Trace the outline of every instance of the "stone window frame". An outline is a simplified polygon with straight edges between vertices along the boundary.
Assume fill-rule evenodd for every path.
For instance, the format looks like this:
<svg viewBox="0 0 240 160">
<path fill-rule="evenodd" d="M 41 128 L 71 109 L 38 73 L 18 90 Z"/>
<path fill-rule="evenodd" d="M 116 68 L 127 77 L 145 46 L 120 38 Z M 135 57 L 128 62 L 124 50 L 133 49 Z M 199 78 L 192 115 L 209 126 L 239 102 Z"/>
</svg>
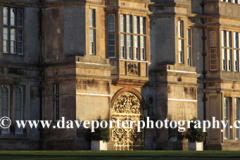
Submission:
<svg viewBox="0 0 240 160">
<path fill-rule="evenodd" d="M 222 30 L 221 31 L 221 41 L 222 63 L 222 71 L 236 72 L 240 72 L 240 32 L 238 31 L 233 30 L 231 31 L 224 29 Z M 224 65 L 227 66 L 224 69 Z M 225 61 L 225 65 L 224 63 L 224 59 Z M 228 68 L 230 67 L 231 69 Z"/>
<path fill-rule="evenodd" d="M 60 84 L 58 83 L 53 83 L 53 93 L 52 91 L 53 95 L 52 101 L 53 103 L 53 115 L 54 113 L 53 118 L 54 122 L 58 121 L 60 118 Z"/>
<path fill-rule="evenodd" d="M 140 22 L 139 28 L 140 26 L 139 31 L 140 29 L 140 34 L 146 34 L 146 17 L 141 17 L 140 15 L 140 20 L 139 24 Z"/>
<path fill-rule="evenodd" d="M 225 2 L 230 3 L 240 4 L 240 0 L 221 0 L 221 2 Z"/>
<path fill-rule="evenodd" d="M 140 54 L 141 60 L 144 61 L 146 60 L 146 36 L 140 36 L 140 45 L 141 49 Z M 144 44 L 144 48 L 143 45 L 142 44 Z"/>
<path fill-rule="evenodd" d="M 233 38 L 233 60 L 234 64 L 233 69 L 234 72 L 239 72 L 240 70 L 240 59 L 239 61 L 240 55 L 239 56 L 240 52 L 240 32 L 237 32 L 233 31 L 233 32 L 232 36 L 233 34 L 232 40 Z"/>
<path fill-rule="evenodd" d="M 119 38 L 120 46 L 120 51 L 121 55 L 119 57 L 122 59 L 136 60 L 145 61 L 146 57 L 146 36 L 147 38 L 146 31 L 146 26 L 147 28 L 146 20 L 146 16 L 141 16 L 143 15 L 124 13 L 120 13 L 120 23 L 119 22 L 120 34 Z M 121 40 L 123 34 L 125 39 L 124 41 L 125 43 L 125 46 L 122 45 Z M 138 41 L 138 46 L 136 49 L 136 44 L 135 42 L 136 38 Z M 129 47 L 128 42 L 130 37 L 131 38 L 130 43 L 131 43 Z M 136 17 L 138 19 L 137 22 L 139 24 L 135 24 Z M 122 18 L 121 17 L 124 17 L 124 22 L 121 22 Z M 129 20 L 132 23 L 128 23 L 128 18 Z M 141 22 L 144 25 L 142 26 L 141 27 Z M 135 31 L 136 27 L 137 25 L 137 31 Z M 124 52 L 121 50 L 125 48 Z M 123 55 L 122 52 L 123 53 L 125 53 L 124 57 Z M 123 28 L 122 25 L 125 25 Z"/>
<path fill-rule="evenodd" d="M 24 105 L 23 100 L 24 102 L 23 96 L 24 98 L 24 93 L 23 86 L 15 86 L 14 90 L 15 89 L 14 93 L 15 95 L 14 99 L 15 97 L 15 108 L 14 106 L 15 112 L 15 120 L 17 120 L 19 119 L 16 119 L 16 109 L 17 111 L 16 106 L 16 101 L 17 103 L 16 99 L 17 97 L 16 93 L 17 89 L 20 89 L 21 93 L 21 119 L 20 120 L 23 120 L 24 118 Z M 15 134 L 19 134 L 22 135 L 23 133 L 23 129 L 21 126 L 21 131 L 19 132 L 16 131 L 17 124 L 15 127 Z"/>
<path fill-rule="evenodd" d="M 222 42 L 221 46 L 222 54 L 222 66 L 223 64 L 222 69 L 224 71 L 229 71 L 229 72 L 233 71 L 232 66 L 232 55 L 233 51 L 232 38 L 233 36 L 232 31 L 224 30 L 222 30 L 221 33 Z M 225 66 L 227 67 L 224 67 Z"/>
<path fill-rule="evenodd" d="M 126 15 L 122 14 L 120 14 L 120 32 L 126 32 Z"/>
<path fill-rule="evenodd" d="M 8 100 L 8 116 L 6 116 L 10 118 L 11 116 L 10 117 L 11 113 L 11 102 L 10 97 L 11 99 L 10 94 L 11 90 L 10 89 L 10 85 L 2 85 L 1 88 L 1 103 L 4 101 L 2 100 L 3 98 L 2 92 L 4 87 L 7 89 L 8 93 L 7 102 Z M 1 134 L 8 135 L 10 134 L 10 128 L 8 128 L 7 131 L 1 131 Z M 1 110 L 1 114 L 3 109 L 2 105 L 1 104 L 1 109 L 0 107 Z M 2 117 L 3 117 L 2 113 L 1 116 Z"/>
<path fill-rule="evenodd" d="M 116 56 L 116 33 L 115 35 L 116 27 L 116 15 L 114 13 L 111 13 L 107 14 L 107 22 L 108 26 L 107 24 L 108 28 L 107 27 L 108 34 L 108 58 L 115 58 Z M 112 26 L 112 28 L 111 30 L 109 26 Z M 110 57 L 110 53 L 114 53 L 111 55 Z M 110 48 L 113 48 L 111 51 Z M 113 21 L 110 21 L 111 20 Z"/>
<path fill-rule="evenodd" d="M 178 27 L 177 26 L 178 30 L 178 58 L 179 56 L 178 60 L 179 65 L 180 64 L 184 64 L 184 20 L 180 19 L 177 21 Z"/>
<path fill-rule="evenodd" d="M 133 55 L 133 42 L 134 44 L 133 40 L 133 36 L 129 34 L 127 34 L 126 37 L 127 38 L 126 42 L 127 44 L 126 45 L 127 53 L 126 51 L 127 55 L 127 59 L 132 59 Z"/>
<path fill-rule="evenodd" d="M 187 28 L 187 64 L 190 66 L 192 66 L 192 29 L 191 28 Z"/>
<path fill-rule="evenodd" d="M 116 30 L 115 26 L 116 22 L 115 18 L 116 20 L 115 14 L 108 14 L 108 30 L 109 32 L 113 32 Z M 109 25 L 110 27 L 112 24 L 113 28 L 112 26 L 113 29 L 110 29 Z M 110 18 L 113 18 L 113 20 L 111 23 Z"/>
<path fill-rule="evenodd" d="M 23 55 L 24 53 L 24 16 L 24 9 L 19 7 L 11 6 L 5 6 L 4 4 L 3 8 L 3 12 L 4 12 L 4 7 L 5 8 L 7 8 L 7 24 L 3 23 L 3 33 L 7 28 L 7 39 L 6 38 L 5 40 L 7 40 L 6 44 L 7 46 L 7 52 L 4 52 L 4 38 L 4 33 L 3 36 L 3 53 L 6 54 L 19 55 Z M 11 30 L 15 30 L 14 39 L 14 52 L 11 52 Z M 13 19 L 14 25 L 11 25 L 11 9 L 12 9 L 15 11 L 14 16 L 14 21 Z M 21 18 L 19 17 L 20 13 L 21 12 L 22 12 L 22 16 Z M 19 25 L 19 21 L 21 21 L 22 25 Z M 3 21 L 4 19 L 4 13 L 3 13 Z M 22 51 L 20 52 L 19 53 L 19 48 Z"/>
<path fill-rule="evenodd" d="M 134 24 L 133 22 L 134 28 L 134 34 L 139 34 L 140 32 L 140 20 L 139 16 L 133 16 L 134 18 Z"/>
<path fill-rule="evenodd" d="M 116 58 L 116 46 L 117 48 L 116 43 L 116 14 L 114 13 L 107 13 L 106 16 L 107 22 L 107 26 L 106 24 L 107 28 L 106 30 L 107 32 L 107 38 L 106 36 L 107 42 L 107 53 L 108 53 L 107 57 L 110 58 Z M 109 19 L 112 15 L 114 20 L 114 22 L 113 23 L 109 23 Z M 109 25 L 113 25 L 114 27 L 114 29 L 113 30 L 109 29 Z M 109 46 L 110 47 L 114 48 L 114 50 L 109 50 Z M 111 36 L 115 38 L 114 39 L 110 39 L 109 37 Z M 111 55 L 109 55 L 110 52 L 113 53 L 115 54 L 110 56 Z"/>
<path fill-rule="evenodd" d="M 217 31 L 215 30 L 209 30 L 209 59 L 210 71 L 216 71 L 217 69 Z M 214 61 L 215 63 L 215 64 L 213 63 Z M 213 67 L 214 66 L 216 67 Z"/>
<path fill-rule="evenodd" d="M 121 56 L 120 56 L 123 60 L 126 56 L 126 35 L 125 34 L 121 34 L 120 37 L 121 41 L 120 39 L 120 48 L 121 46 L 120 50 Z"/>
<path fill-rule="evenodd" d="M 108 35 L 108 57 L 111 58 L 115 58 L 116 54 L 116 34 L 112 33 L 109 33 Z M 109 56 L 110 54 L 109 53 L 114 53 L 114 56 Z M 110 47 L 115 48 L 112 50 L 110 50 Z M 110 38 L 111 37 L 113 38 Z"/>
<path fill-rule="evenodd" d="M 235 121 L 240 121 L 240 98 L 235 98 Z M 236 140 L 240 140 L 240 128 L 235 128 L 235 138 Z"/>
<path fill-rule="evenodd" d="M 231 112 L 230 114 L 231 108 L 231 98 L 229 97 L 224 97 L 224 115 L 223 117 L 226 124 L 226 121 L 228 121 L 227 126 L 224 131 L 224 139 L 230 139 L 231 135 L 229 134 L 231 134 L 230 129 L 230 124 L 231 126 L 230 122 L 231 118 Z"/>
<path fill-rule="evenodd" d="M 140 47 L 139 49 L 140 43 L 140 36 L 134 36 L 134 49 L 135 55 L 134 53 L 135 57 L 134 59 L 136 60 L 139 60 L 141 55 L 140 54 Z"/>
<path fill-rule="evenodd" d="M 27 83 L 23 83 L 17 84 L 15 85 L 10 82 L 5 82 L 7 83 L 3 83 L 0 88 L 0 104 L 2 101 L 2 87 L 5 86 L 8 88 L 8 105 L 9 109 L 8 112 L 8 116 L 12 121 L 11 127 L 9 127 L 8 132 L 0 132 L 3 134 L 0 134 L 0 139 L 11 138 L 19 138 L 28 139 L 28 131 L 27 133 L 28 128 L 23 128 L 21 134 L 20 132 L 16 132 L 16 123 L 13 123 L 13 121 L 17 120 L 16 117 L 16 103 L 15 99 L 16 95 L 15 92 L 17 87 L 19 87 L 21 89 L 22 93 L 22 120 L 28 119 L 30 118 L 29 115 L 29 108 L 27 108 L 27 104 L 29 104 L 30 103 L 27 98 L 27 94 L 29 91 L 29 87 Z M 0 105 L 0 118 L 2 115 L 2 105 Z"/>
<path fill-rule="evenodd" d="M 92 55 L 96 55 L 96 9 L 94 8 L 90 8 L 89 11 L 89 54 Z M 94 34 L 92 35 L 91 36 L 91 31 Z"/>
<path fill-rule="evenodd" d="M 133 17 L 132 19 L 133 15 L 127 14 L 126 15 L 126 24 L 125 22 L 126 26 L 126 33 L 132 33 L 133 32 L 132 25 L 133 27 L 132 23 L 133 24 L 132 20 L 133 22 Z M 128 23 L 129 22 L 131 23 Z"/>
</svg>

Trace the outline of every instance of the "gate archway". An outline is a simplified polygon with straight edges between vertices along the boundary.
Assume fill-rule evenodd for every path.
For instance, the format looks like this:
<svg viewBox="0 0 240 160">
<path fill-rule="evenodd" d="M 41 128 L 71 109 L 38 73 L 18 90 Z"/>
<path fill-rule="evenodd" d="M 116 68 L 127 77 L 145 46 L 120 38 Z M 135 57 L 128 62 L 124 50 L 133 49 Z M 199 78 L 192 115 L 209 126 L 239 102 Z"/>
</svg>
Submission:
<svg viewBox="0 0 240 160">
<path fill-rule="evenodd" d="M 116 122 L 113 126 L 112 131 L 112 140 L 114 143 L 114 150 L 143 150 L 144 148 L 144 129 L 141 129 L 141 132 L 137 132 L 137 123 L 133 123 L 133 127 L 123 128 L 122 127 L 122 122 L 126 120 L 129 121 L 136 121 L 143 120 L 144 118 L 143 111 L 143 107 L 141 102 L 139 98 L 134 94 L 130 92 L 125 92 L 118 95 L 113 104 L 112 113 L 112 117 L 111 115 L 112 120 L 117 121 L 118 119 L 121 121 L 120 126 L 120 128 L 118 128 Z"/>
</svg>

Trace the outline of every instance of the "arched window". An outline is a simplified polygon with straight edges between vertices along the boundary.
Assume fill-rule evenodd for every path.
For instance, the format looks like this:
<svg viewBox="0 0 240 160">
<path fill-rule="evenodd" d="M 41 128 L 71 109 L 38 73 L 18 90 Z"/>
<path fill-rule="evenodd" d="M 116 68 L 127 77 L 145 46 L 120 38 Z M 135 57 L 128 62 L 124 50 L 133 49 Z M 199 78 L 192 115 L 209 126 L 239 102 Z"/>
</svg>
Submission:
<svg viewBox="0 0 240 160">
<path fill-rule="evenodd" d="M 19 9 L 18 10 L 18 26 L 21 27 L 23 26 L 23 10 Z"/>
<path fill-rule="evenodd" d="M 2 86 L 2 93 L 1 91 L 2 97 L 1 96 L 2 100 L 2 117 L 7 116 L 5 117 L 10 117 L 10 112 L 9 108 L 10 110 L 9 103 L 9 90 L 7 86 Z M 9 134 L 9 129 L 2 129 L 2 133 L 5 134 Z"/>
<path fill-rule="evenodd" d="M 227 127 L 225 129 L 225 139 L 229 139 L 230 137 L 230 128 L 229 127 L 230 123 L 229 125 L 230 121 L 230 99 L 229 98 L 225 98 L 224 109 L 224 120 L 226 125 L 227 123 Z"/>
<path fill-rule="evenodd" d="M 2 116 L 8 116 L 8 110 L 9 112 L 8 103 L 8 88 L 5 86 L 3 86 L 2 89 Z"/>
<path fill-rule="evenodd" d="M 15 120 L 23 120 L 23 98 L 22 89 L 20 87 L 16 87 L 15 92 Z M 15 133 L 18 134 L 22 134 L 22 128 L 18 128 L 17 124 L 15 127 Z"/>
<path fill-rule="evenodd" d="M 239 121 L 240 119 L 240 100 L 238 97 L 235 102 L 235 121 Z M 239 130 L 240 130 L 239 128 L 236 128 L 236 139 L 240 140 L 238 139 L 240 139 L 240 134 Z"/>
<path fill-rule="evenodd" d="M 115 31 L 115 15 L 113 14 L 109 14 L 108 17 L 108 31 Z"/>
</svg>

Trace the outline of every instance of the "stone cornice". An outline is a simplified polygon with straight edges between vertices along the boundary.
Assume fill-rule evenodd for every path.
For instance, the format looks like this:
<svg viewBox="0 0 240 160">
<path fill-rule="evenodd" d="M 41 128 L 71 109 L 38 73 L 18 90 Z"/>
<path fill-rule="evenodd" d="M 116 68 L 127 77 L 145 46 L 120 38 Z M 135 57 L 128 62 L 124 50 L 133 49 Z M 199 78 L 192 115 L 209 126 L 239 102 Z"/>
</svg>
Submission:
<svg viewBox="0 0 240 160">
<path fill-rule="evenodd" d="M 175 17 L 173 16 L 179 15 L 183 16 L 188 17 L 188 14 L 186 13 L 182 13 L 168 12 L 163 12 L 159 13 L 153 13 L 153 15 L 156 15 L 158 17 L 163 17 L 170 16 Z"/>
<path fill-rule="evenodd" d="M 105 10 L 119 10 L 124 9 L 124 11 L 132 11 L 146 13 L 149 15 L 154 13 L 151 12 L 147 9 L 142 9 L 134 8 L 126 7 L 120 6 L 122 7 L 116 6 L 107 6 L 109 5 L 105 6 Z"/>
<path fill-rule="evenodd" d="M 197 74 L 196 72 L 187 72 L 189 71 L 183 72 L 179 72 L 169 71 L 157 70 L 154 70 L 150 71 L 150 74 L 153 75 L 160 75 L 173 76 L 177 76 L 188 77 L 192 77 L 197 78 L 201 76 L 201 74 Z"/>
<path fill-rule="evenodd" d="M 122 0 L 120 1 L 133 2 L 143 3 L 151 5 L 151 4 L 155 4 L 156 3 L 149 1 L 151 0 Z"/>
<path fill-rule="evenodd" d="M 169 2 L 171 3 L 167 3 L 155 4 L 151 4 L 150 7 L 176 7 L 185 8 L 189 7 L 189 4 L 180 4 Z"/>
<path fill-rule="evenodd" d="M 198 82 L 201 83 L 207 83 L 211 82 L 218 83 L 235 83 L 240 84 L 240 80 L 236 79 L 222 79 L 216 78 L 214 79 L 208 79 L 204 80 L 202 79 L 198 79 Z"/>
<path fill-rule="evenodd" d="M 199 83 L 195 83 L 183 82 L 167 81 L 157 81 L 159 82 L 154 82 L 157 86 L 166 85 L 180 85 L 189 86 L 193 86 L 198 87 L 199 85 Z"/>
<path fill-rule="evenodd" d="M 99 2 L 87 1 L 88 2 L 82 1 L 76 1 L 78 2 L 74 1 L 62 1 L 58 2 L 47 2 L 42 4 L 42 6 L 43 8 L 52 7 L 66 6 L 75 5 L 86 5 L 93 4 L 101 7 L 105 7 L 105 5 L 103 5 L 103 4 Z"/>
<path fill-rule="evenodd" d="M 18 64 L 8 63 L 4 63 L 0 62 L 0 67 L 6 67 L 10 68 L 8 67 L 13 68 L 20 68 L 24 69 L 39 70 L 40 68 L 40 66 L 38 65 L 24 64 Z"/>
<path fill-rule="evenodd" d="M 114 69 L 115 67 L 108 65 L 94 64 L 88 63 L 90 64 L 82 63 L 78 63 L 77 65 L 76 63 L 76 68 L 83 68 L 90 69 L 105 70 L 109 70 L 110 71 Z"/>
<path fill-rule="evenodd" d="M 41 5 L 39 3 L 33 2 L 20 2 L 5 0 L 0 0 L 0 4 L 5 5 L 11 6 L 22 7 L 38 7 Z"/>
<path fill-rule="evenodd" d="M 68 74 L 64 75 L 60 75 L 50 76 L 45 76 L 44 78 L 45 80 L 58 79 L 74 79 L 72 80 L 79 79 L 91 79 L 98 80 L 111 81 L 112 78 L 109 76 L 96 76 L 92 75 L 78 74 Z"/>
</svg>

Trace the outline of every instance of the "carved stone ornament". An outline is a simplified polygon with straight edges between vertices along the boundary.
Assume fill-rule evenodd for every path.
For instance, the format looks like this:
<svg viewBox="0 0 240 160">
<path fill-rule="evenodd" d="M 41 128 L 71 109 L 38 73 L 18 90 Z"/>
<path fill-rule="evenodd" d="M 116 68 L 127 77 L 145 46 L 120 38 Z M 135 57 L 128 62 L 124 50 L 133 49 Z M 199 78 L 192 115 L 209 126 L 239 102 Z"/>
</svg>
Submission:
<svg viewBox="0 0 240 160">
<path fill-rule="evenodd" d="M 112 120 L 116 121 L 117 122 L 118 118 L 120 121 L 120 128 L 117 127 L 117 123 L 115 123 L 113 123 L 112 134 L 112 140 L 115 144 L 114 145 L 114 150 L 143 150 L 144 148 L 144 131 L 145 130 L 141 129 L 141 132 L 137 132 L 137 123 L 133 123 L 133 127 L 131 129 L 130 125 L 130 121 L 136 121 L 143 120 L 143 110 L 140 101 L 134 94 L 127 92 L 124 93 L 118 96 L 114 103 L 112 113 Z M 122 125 L 123 121 L 128 121 L 130 127 L 126 128 L 122 128 Z M 127 126 L 129 125 L 124 125 Z"/>
<path fill-rule="evenodd" d="M 138 64 L 134 63 L 129 63 L 128 66 L 128 72 L 129 74 L 133 74 L 138 75 Z"/>
</svg>

